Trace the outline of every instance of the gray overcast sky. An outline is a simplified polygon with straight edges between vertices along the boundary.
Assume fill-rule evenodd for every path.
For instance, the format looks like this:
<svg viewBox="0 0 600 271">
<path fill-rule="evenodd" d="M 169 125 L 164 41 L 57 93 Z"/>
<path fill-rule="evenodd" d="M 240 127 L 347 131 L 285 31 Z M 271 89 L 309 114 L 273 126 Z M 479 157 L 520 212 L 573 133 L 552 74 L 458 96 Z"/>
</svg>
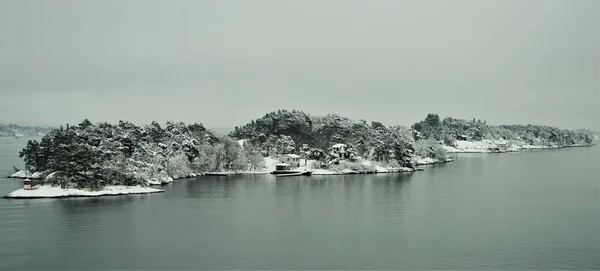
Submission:
<svg viewBox="0 0 600 271">
<path fill-rule="evenodd" d="M 410 1 L 394 0 L 353 1 L 315 0 L 192 1 L 108 0 L 86 1 L 46 1 L 0 0 L 0 102 L 4 122 L 39 124 L 77 123 L 86 118 L 95 121 L 114 121 L 124 119 L 139 123 L 170 120 L 204 123 L 208 126 L 238 126 L 278 108 L 303 110 L 314 115 L 337 113 L 344 116 L 407 125 L 424 118 L 428 112 L 436 112 L 443 116 L 484 119 L 493 124 L 528 123 L 555 125 L 564 128 L 600 128 L 600 1 L 566 0 L 485 1 L 481 0 Z"/>
</svg>

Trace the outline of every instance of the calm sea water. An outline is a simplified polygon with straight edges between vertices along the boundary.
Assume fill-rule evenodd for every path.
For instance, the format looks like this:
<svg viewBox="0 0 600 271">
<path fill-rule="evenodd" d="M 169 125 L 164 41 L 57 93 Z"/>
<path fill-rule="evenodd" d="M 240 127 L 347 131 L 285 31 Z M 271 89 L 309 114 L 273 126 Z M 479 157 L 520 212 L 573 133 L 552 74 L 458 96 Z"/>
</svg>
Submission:
<svg viewBox="0 0 600 271">
<path fill-rule="evenodd" d="M 361 269 L 600 269 L 600 147 L 532 151 L 520 153 L 457 155 L 454 163 L 430 167 L 427 171 L 410 174 L 293 177 L 276 180 L 271 176 L 206 177 L 179 181 L 163 188 L 168 192 L 160 194 L 98 198 L 17 200 L 0 199 L 0 270 L 21 269 Z M 3 177 L 12 172 L 12 165 L 22 165 L 16 154 L 25 143 L 23 139 L 0 138 L 0 172 Z M 22 187 L 22 180 L 1 178 L 0 191 L 1 196 Z"/>
</svg>

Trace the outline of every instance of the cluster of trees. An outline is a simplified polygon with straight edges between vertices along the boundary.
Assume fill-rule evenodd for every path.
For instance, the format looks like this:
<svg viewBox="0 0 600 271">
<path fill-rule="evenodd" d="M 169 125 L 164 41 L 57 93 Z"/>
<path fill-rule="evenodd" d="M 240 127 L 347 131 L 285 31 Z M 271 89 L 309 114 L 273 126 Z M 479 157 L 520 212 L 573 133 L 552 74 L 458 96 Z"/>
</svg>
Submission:
<svg viewBox="0 0 600 271">
<path fill-rule="evenodd" d="M 499 126 L 489 125 L 484 121 L 474 119 L 470 121 L 462 119 L 458 119 L 447 117 L 441 120 L 438 114 L 428 114 L 426 118 L 422 121 L 416 123 L 411 127 L 422 134 L 424 138 L 441 141 L 442 140 L 447 144 L 451 145 L 453 141 L 465 136 L 471 140 L 481 140 L 485 139 L 496 140 L 501 139 L 522 141 L 528 144 L 546 146 L 565 146 L 577 144 L 591 144 L 593 140 L 593 136 L 588 133 L 562 129 L 554 127 L 537 125 L 501 125 Z"/>
<path fill-rule="evenodd" d="M 98 189 L 105 185 L 144 185 L 164 182 L 170 177 L 182 177 L 194 172 L 225 170 L 242 170 L 248 168 L 249 160 L 238 142 L 226 136 L 218 136 L 204 128 L 202 124 L 187 125 L 180 122 L 168 122 L 164 128 L 155 122 L 142 127 L 122 120 L 118 124 L 102 123 L 94 124 L 85 119 L 80 125 L 62 127 L 52 130 L 39 141 L 31 139 L 19 154 L 29 171 L 41 173 L 42 177 L 53 174 L 52 182 L 74 184 L 78 187 Z"/>
<path fill-rule="evenodd" d="M 597 132 L 589 129 L 579 129 L 574 131 L 577 133 L 579 133 L 587 135 L 592 139 L 596 140 L 600 139 L 600 133 Z"/>
<path fill-rule="evenodd" d="M 371 160 L 383 162 L 396 162 L 401 166 L 412 167 L 411 159 L 416 155 L 414 145 L 421 136 L 417 131 L 403 126 L 394 126 L 388 127 L 379 122 L 368 122 L 364 120 L 354 120 L 334 114 L 329 114 L 325 116 L 311 116 L 301 111 L 278 110 L 270 113 L 241 127 L 236 127 L 229 135 L 235 139 L 248 139 L 247 144 L 259 149 L 264 156 L 275 156 L 279 154 L 292 152 L 299 153 L 306 158 L 329 162 L 336 162 L 336 156 L 331 147 L 336 144 L 345 144 L 350 158 L 361 157 Z M 431 154 L 428 147 L 424 156 L 436 156 L 442 159 L 446 156 L 442 148 L 433 147 L 439 143 L 432 141 L 421 143 L 438 151 Z"/>
<path fill-rule="evenodd" d="M 35 126 L 31 127 L 32 126 L 25 126 L 13 124 L 6 124 L 0 123 L 0 137 L 5 136 L 10 136 L 10 137 L 19 135 L 31 137 L 34 136 L 43 135 L 49 132 L 52 129 L 48 127 Z"/>
</svg>

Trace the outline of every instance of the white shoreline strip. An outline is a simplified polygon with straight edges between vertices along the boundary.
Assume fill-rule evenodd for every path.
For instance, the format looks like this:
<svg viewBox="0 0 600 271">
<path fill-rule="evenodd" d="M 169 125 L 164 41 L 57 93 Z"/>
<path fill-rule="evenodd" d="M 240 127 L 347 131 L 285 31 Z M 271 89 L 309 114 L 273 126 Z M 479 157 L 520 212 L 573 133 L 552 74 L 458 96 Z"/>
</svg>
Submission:
<svg viewBox="0 0 600 271">
<path fill-rule="evenodd" d="M 109 196 L 120 195 L 143 194 L 166 192 L 163 190 L 149 187 L 135 186 L 106 186 L 101 190 L 95 191 L 71 188 L 67 189 L 63 189 L 57 186 L 41 185 L 43 186 L 38 186 L 31 190 L 19 189 L 8 194 L 5 198 L 51 198 L 74 197 L 92 197 Z"/>
</svg>

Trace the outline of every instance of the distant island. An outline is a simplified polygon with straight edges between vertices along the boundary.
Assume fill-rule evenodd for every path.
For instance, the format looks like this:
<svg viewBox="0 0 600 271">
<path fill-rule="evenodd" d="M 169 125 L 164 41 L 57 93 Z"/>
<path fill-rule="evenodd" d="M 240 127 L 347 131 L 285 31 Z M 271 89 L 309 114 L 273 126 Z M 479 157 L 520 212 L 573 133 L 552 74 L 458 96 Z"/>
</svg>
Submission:
<svg viewBox="0 0 600 271">
<path fill-rule="evenodd" d="M 10 124 L 0 123 L 0 137 L 42 137 L 53 129 L 49 127 L 35 126 L 26 126 L 14 124 Z"/>
<path fill-rule="evenodd" d="M 583 134 L 587 135 L 591 138 L 595 140 L 600 140 L 600 132 L 594 131 L 595 130 L 585 129 L 579 129 L 574 131 L 581 134 Z"/>
<path fill-rule="evenodd" d="M 39 141 L 31 139 L 19 154 L 24 160 L 26 168 L 15 173 L 12 177 L 39 179 L 38 184 L 30 190 L 19 189 L 7 197 L 93 196 L 109 194 L 150 193 L 162 191 L 147 186 L 170 183 L 175 179 L 195 176 L 208 173 L 269 173 L 279 165 L 310 171 L 315 175 L 408 172 L 416 171 L 418 166 L 452 161 L 446 154 L 460 152 L 505 152 L 537 148 L 554 148 L 576 146 L 591 146 L 594 134 L 536 125 L 488 125 L 485 121 L 456 119 L 449 117 L 442 119 L 436 114 L 428 114 L 425 119 L 410 126 L 387 126 L 375 121 L 355 120 L 337 115 L 313 116 L 301 111 L 277 110 L 235 129 L 227 135 L 219 135 L 197 123 L 188 125 L 180 122 L 167 122 L 164 127 L 156 122 L 141 127 L 123 120 L 117 124 L 103 123 L 94 124 L 87 119 L 77 125 L 67 125 L 50 131 Z"/>
</svg>

